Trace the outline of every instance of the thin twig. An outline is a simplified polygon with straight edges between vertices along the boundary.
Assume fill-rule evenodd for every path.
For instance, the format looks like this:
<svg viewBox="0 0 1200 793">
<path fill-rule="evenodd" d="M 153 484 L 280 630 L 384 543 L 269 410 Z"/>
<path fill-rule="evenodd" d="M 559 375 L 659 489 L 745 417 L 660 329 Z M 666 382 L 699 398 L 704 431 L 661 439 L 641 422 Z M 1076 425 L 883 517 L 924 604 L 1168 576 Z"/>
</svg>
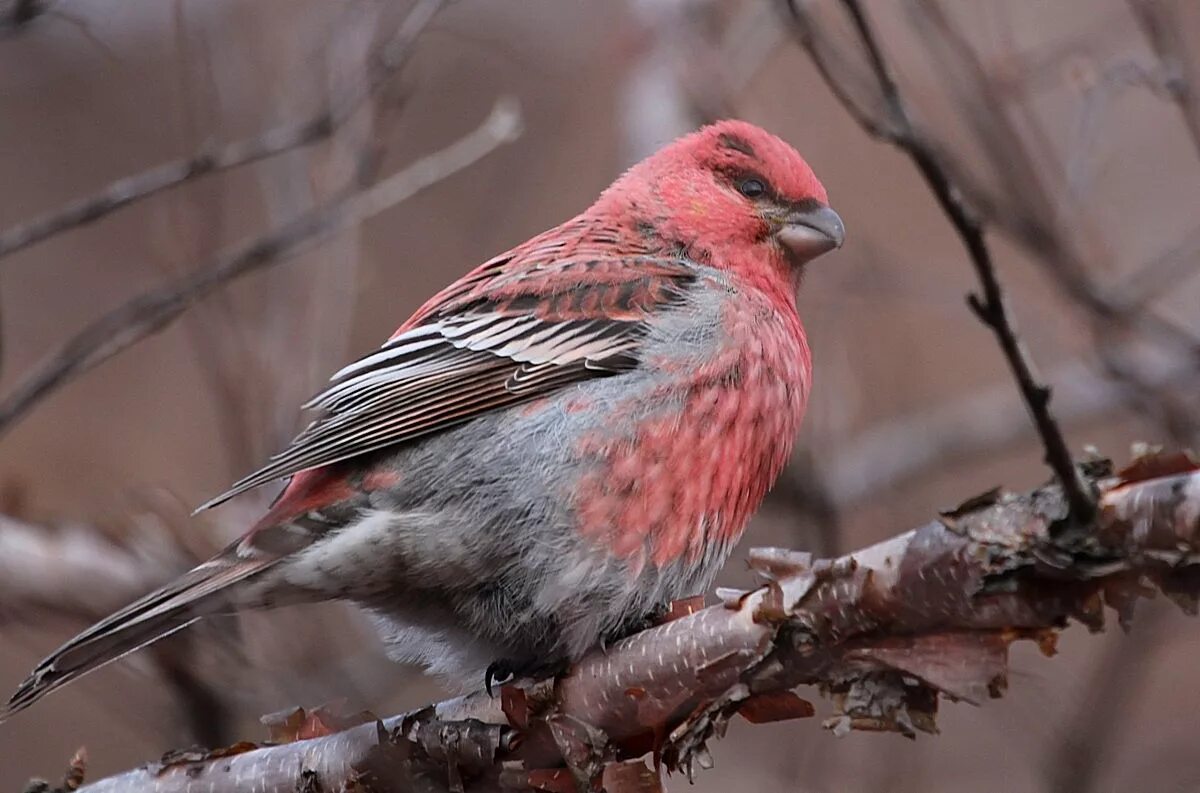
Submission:
<svg viewBox="0 0 1200 793">
<path fill-rule="evenodd" d="M 48 618 L 63 618 L 72 622 L 91 623 L 195 564 L 197 559 L 165 523 L 131 520 L 124 538 L 115 540 L 93 525 L 68 525 L 51 530 L 0 513 L 0 624 L 21 623 L 44 627 Z M 194 635 L 184 634 L 171 637 L 150 654 L 157 670 L 180 703 L 193 738 L 203 745 L 221 745 L 230 739 L 231 716 L 223 694 L 195 671 Z"/>
<path fill-rule="evenodd" d="M 1165 0 L 1128 0 L 1130 8 L 1159 59 L 1165 76 L 1164 87 L 1178 107 L 1198 154 L 1200 154 L 1200 87 L 1195 84 L 1200 77 L 1200 66 L 1184 37 L 1187 27 L 1176 6 Z"/>
<path fill-rule="evenodd" d="M 1095 348 L 1113 377 L 1125 384 L 1127 393 L 1157 419 L 1169 438 L 1195 437 L 1194 411 L 1171 397 L 1171 393 L 1138 376 L 1130 366 L 1113 360 L 1112 342 L 1132 330 L 1174 347 L 1181 359 L 1194 368 L 1200 348 L 1194 333 L 1137 302 L 1138 289 L 1126 292 L 1122 286 L 1101 290 L 1090 276 L 1088 269 L 1113 270 L 1115 265 L 1107 260 L 1110 252 L 1095 229 L 1071 235 L 1063 229 L 1045 184 L 1046 162 L 1056 171 L 1053 155 L 1039 157 L 1023 139 L 1032 138 L 1046 154 L 1053 150 L 1035 115 L 1026 113 L 1024 136 L 1010 122 L 992 77 L 976 50 L 935 0 L 918 0 L 908 4 L 948 79 L 994 170 L 1005 177 L 1007 197 L 989 203 L 984 190 L 972 185 L 969 170 L 944 155 L 941 161 L 983 215 L 1023 244 L 1065 293 L 1089 314 Z M 1074 235 L 1087 245 L 1087 266 L 1070 241 Z M 1146 75 L 1153 86 L 1166 80 Z M 1166 66 L 1153 71 L 1166 73 Z"/>
<path fill-rule="evenodd" d="M 257 135 L 213 148 L 205 148 L 187 157 L 159 165 L 111 183 L 92 195 L 75 201 L 32 220 L 0 232 L 0 259 L 58 234 L 95 221 L 121 208 L 165 190 L 206 175 L 243 166 L 327 139 L 335 133 L 371 95 L 377 92 L 406 61 L 418 37 L 446 0 L 421 0 L 408 15 L 392 40 L 386 45 L 368 73 L 369 80 L 333 97 L 328 108 L 303 121 L 284 124 Z"/>
<path fill-rule="evenodd" d="M 978 98 L 992 94 L 979 61 L 928 4 L 913 5 L 924 12 L 917 18 L 939 28 L 930 38 L 945 55 L 954 55 L 957 61 L 944 67 L 961 85 L 957 93 L 969 104 L 964 114 L 971 120 L 995 169 L 1003 175 L 1020 168 L 1021 177 L 1010 175 L 1005 181 L 1017 190 L 1012 195 L 995 193 L 924 130 L 918 130 L 910 118 L 908 128 L 891 112 L 879 86 L 866 86 L 865 68 L 832 46 L 807 9 L 805 0 L 790 0 L 797 40 L 808 52 L 831 90 L 866 132 L 905 149 L 915 134 L 915 143 L 939 166 L 962 199 L 979 215 L 1025 248 L 1065 295 L 1091 315 L 1096 323 L 1136 330 L 1177 348 L 1180 352 L 1200 360 L 1200 341 L 1192 331 L 1153 312 L 1126 305 L 1121 290 L 1102 291 L 1089 276 L 1084 259 L 1066 244 L 1052 222 L 1055 216 L 1029 155 L 994 102 Z M 875 103 L 884 105 L 881 113 L 861 94 L 870 92 Z M 1094 249 L 1088 252 L 1091 259 L 1103 252 Z"/>
<path fill-rule="evenodd" d="M 194 643 L 198 637 L 190 633 L 185 632 L 168 638 L 161 644 L 150 649 L 157 671 L 163 678 L 177 702 L 179 715 L 188 726 L 189 734 L 201 746 L 223 746 L 235 737 L 231 733 L 234 719 L 228 691 L 206 679 L 195 667 L 196 650 Z"/>
<path fill-rule="evenodd" d="M 1134 366 L 1131 361 L 1141 356 L 1125 355 L 1101 338 L 1096 345 L 1100 360 L 1110 377 L 1121 383 L 1128 394 L 1131 402 L 1140 406 L 1143 411 L 1154 418 L 1172 445 L 1181 448 L 1195 447 L 1200 438 L 1200 419 L 1195 410 L 1195 386 L 1184 383 L 1174 383 L 1156 380 L 1146 374 L 1144 365 Z"/>
<path fill-rule="evenodd" d="M 141 340 L 165 328 L 199 300 L 243 275 L 282 263 L 311 248 L 319 240 L 362 221 L 406 199 L 478 161 L 499 146 L 514 140 L 521 132 L 521 115 L 514 99 L 500 99 L 486 120 L 476 129 L 444 149 L 420 159 L 366 191 L 348 196 L 342 195 L 305 212 L 285 224 L 220 255 L 215 260 L 172 283 L 147 292 L 93 322 L 69 340 L 0 401 L 0 435 L 51 392 Z"/>
<path fill-rule="evenodd" d="M 1197 361 L 1200 347 L 1193 332 L 1134 302 L 1119 289 L 1102 291 L 1089 275 L 1082 258 L 1074 251 L 1069 236 L 1055 220 L 1056 214 L 1035 155 L 1030 153 L 997 98 L 989 74 L 980 57 L 937 0 L 917 0 L 911 5 L 917 21 L 926 27 L 931 52 L 942 54 L 943 69 L 951 78 L 968 118 L 997 172 L 1008 175 L 1008 205 L 1016 207 L 1032 204 L 1036 211 L 1017 213 L 1018 224 L 1008 214 L 993 212 L 986 215 L 998 225 L 1006 225 L 1010 233 L 1017 232 L 1036 259 L 1074 301 L 1089 312 L 1096 349 L 1112 375 L 1126 384 L 1127 390 L 1159 416 L 1164 429 L 1172 438 L 1194 437 L 1195 420 L 1171 400 L 1166 390 L 1157 391 L 1148 381 L 1132 379 L 1130 366 L 1112 366 L 1111 340 L 1122 331 L 1134 329 L 1172 345 L 1189 361 Z M 1103 263 L 1108 253 L 1095 234 L 1085 234 L 1091 265 L 1110 270 L 1113 265 Z M 1032 136 L 1043 140 L 1043 149 L 1050 149 L 1044 135 L 1037 135 L 1038 122 L 1028 120 Z"/>
<path fill-rule="evenodd" d="M 1124 279 L 1116 291 L 1124 296 L 1124 306 L 1131 311 L 1141 309 L 1168 291 L 1177 289 L 1189 279 L 1200 276 L 1200 226 L 1191 230 L 1169 250 L 1145 263 Z"/>
<path fill-rule="evenodd" d="M 47 12 L 51 5 L 50 0 L 1 0 L 0 5 L 0 36 L 9 35 L 22 29 L 37 17 Z"/>
<path fill-rule="evenodd" d="M 158 528 L 131 535 L 126 543 L 112 542 L 93 526 L 68 525 L 53 531 L 0 513 L 0 624 L 10 619 L 28 619 L 35 614 L 39 620 L 48 613 L 90 623 L 149 590 L 161 585 L 191 563 L 185 550 L 174 543 L 173 538 Z"/>
<path fill-rule="evenodd" d="M 982 295 L 968 295 L 968 303 L 980 319 L 995 335 L 1043 443 L 1046 461 L 1062 483 L 1074 518 L 1082 523 L 1090 520 L 1095 508 L 1094 500 L 1073 460 L 1064 436 L 1049 407 L 1051 389 L 1040 382 L 1033 365 L 1015 330 L 985 237 L 982 219 L 967 203 L 933 148 L 918 131 L 864 11 L 857 0 L 843 0 L 881 91 L 884 104 L 884 122 L 872 119 L 866 111 L 839 89 L 813 42 L 812 30 L 797 0 L 788 3 L 801 29 L 801 39 L 828 82 L 851 113 L 870 134 L 894 144 L 908 154 L 931 189 L 937 201 L 963 242 L 981 285 Z"/>
<path fill-rule="evenodd" d="M 1200 361 L 1200 341 L 1193 331 L 1150 310 L 1130 308 L 1119 291 L 1102 290 L 1088 272 L 1106 259 L 1107 252 L 1093 234 L 1073 235 L 1087 244 L 1086 256 L 1080 254 L 1058 221 L 1060 214 L 1046 183 L 1044 160 L 1031 151 L 1003 108 L 993 82 L 978 53 L 936 0 L 917 0 L 909 5 L 917 22 L 925 28 L 929 49 L 938 60 L 991 165 L 1006 186 L 1002 198 L 988 197 L 989 190 L 973 182 L 968 169 L 957 163 L 924 132 L 920 136 L 955 185 L 983 217 L 1021 243 L 1067 296 L 1088 312 L 1096 326 L 1136 329 L 1174 346 Z M 1049 149 L 1035 122 L 1030 124 L 1030 135 L 1043 139 L 1042 150 Z"/>
<path fill-rule="evenodd" d="M 1028 417 L 1022 401 L 1006 382 L 951 401 L 939 401 L 934 407 L 904 414 L 872 425 L 840 441 L 831 459 L 823 459 L 823 477 L 835 504 L 846 508 L 924 479 L 946 467 L 994 458 L 1027 439 Z M 1147 395 L 1135 389 L 1143 387 L 1160 397 L 1172 388 L 1186 393 L 1200 386 L 1194 367 L 1182 362 L 1149 355 L 1145 347 L 1111 344 L 1106 351 L 1117 361 L 1140 359 L 1142 366 L 1136 377 L 1118 377 L 1106 356 L 1101 358 L 1099 372 L 1095 364 L 1078 360 L 1067 361 L 1051 371 L 1050 378 L 1055 384 L 1056 417 L 1066 425 L 1083 426 L 1096 421 L 1112 421 L 1119 411 L 1141 406 Z M 1178 447 L 1187 446 L 1192 436 L 1182 435 L 1171 438 Z"/>
</svg>

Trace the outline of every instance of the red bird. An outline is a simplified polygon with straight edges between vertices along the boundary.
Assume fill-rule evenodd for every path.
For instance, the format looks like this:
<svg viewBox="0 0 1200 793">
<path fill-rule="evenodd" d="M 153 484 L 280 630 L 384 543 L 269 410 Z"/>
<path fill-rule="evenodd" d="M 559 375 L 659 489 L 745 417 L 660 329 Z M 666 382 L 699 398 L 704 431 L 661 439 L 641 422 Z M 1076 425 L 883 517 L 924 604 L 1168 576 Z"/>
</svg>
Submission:
<svg viewBox="0 0 1200 793">
<path fill-rule="evenodd" d="M 264 483 L 291 477 L 280 498 L 246 535 L 210 560 L 81 633 L 44 660 L 13 696 L 1 718 L 30 705 L 51 690 L 205 616 L 240 609 L 336 599 L 348 599 L 374 614 L 394 658 L 465 680 L 533 671 L 576 659 L 600 641 L 627 631 L 660 605 L 707 588 L 789 456 L 810 390 L 812 362 L 794 299 L 804 264 L 843 243 L 844 228 L 812 170 L 791 146 L 752 124 L 726 120 L 683 137 L 630 169 L 580 215 L 485 263 L 426 302 L 381 348 L 341 370 L 309 404 L 318 416 L 289 446 L 204 509 Z"/>
</svg>

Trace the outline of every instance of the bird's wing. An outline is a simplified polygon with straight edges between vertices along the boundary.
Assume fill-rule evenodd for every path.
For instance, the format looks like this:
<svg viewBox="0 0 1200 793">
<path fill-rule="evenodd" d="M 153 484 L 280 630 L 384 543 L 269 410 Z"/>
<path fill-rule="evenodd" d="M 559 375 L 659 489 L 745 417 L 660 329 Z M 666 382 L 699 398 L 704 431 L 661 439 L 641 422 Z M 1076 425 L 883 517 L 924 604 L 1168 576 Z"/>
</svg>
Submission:
<svg viewBox="0 0 1200 793">
<path fill-rule="evenodd" d="M 205 509 L 267 482 L 362 455 L 454 426 L 487 412 L 524 402 L 582 380 L 619 373 L 635 366 L 648 315 L 680 301 L 697 272 L 687 262 L 671 257 L 616 254 L 576 245 L 570 252 L 536 239 L 522 249 L 488 262 L 438 294 L 414 314 L 383 347 L 344 368 L 304 407 L 318 410 L 320 415 L 285 448 L 260 469 L 199 509 Z"/>
</svg>

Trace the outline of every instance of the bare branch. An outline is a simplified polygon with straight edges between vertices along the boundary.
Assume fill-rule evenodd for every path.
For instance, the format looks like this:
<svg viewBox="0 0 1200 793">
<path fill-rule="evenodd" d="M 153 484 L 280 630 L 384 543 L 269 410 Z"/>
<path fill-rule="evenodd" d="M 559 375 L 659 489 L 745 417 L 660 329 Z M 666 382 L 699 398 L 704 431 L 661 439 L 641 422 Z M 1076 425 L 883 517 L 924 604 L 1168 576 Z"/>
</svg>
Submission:
<svg viewBox="0 0 1200 793">
<path fill-rule="evenodd" d="M 368 80 L 332 97 L 328 108 L 303 121 L 287 123 L 257 135 L 217 147 L 203 149 L 187 157 L 159 165 L 111 183 L 95 194 L 78 200 L 26 223 L 0 231 L 0 259 L 65 231 L 93 222 L 117 210 L 165 190 L 206 175 L 248 165 L 279 154 L 328 139 L 344 124 L 365 101 L 379 90 L 405 63 L 417 38 L 446 0 L 419 0 L 369 72 Z M 37 2 L 17 3 L 16 10 L 24 6 L 37 7 Z"/>
<path fill-rule="evenodd" d="M 186 554 L 159 532 L 139 531 L 135 525 L 131 536 L 123 543 L 110 542 L 92 526 L 67 525 L 54 531 L 0 514 L 0 621 L 28 615 L 53 613 L 89 622 L 97 620 L 148 591 L 163 584 L 185 567 Z"/>
<path fill-rule="evenodd" d="M 1167 291 L 1177 289 L 1189 279 L 1200 275 L 1200 226 L 1189 232 L 1171 249 L 1141 266 L 1118 287 L 1117 291 L 1125 296 L 1124 305 L 1129 312 L 1141 309 Z"/>
<path fill-rule="evenodd" d="M 442 150 L 422 158 L 363 192 L 337 197 L 297 216 L 291 221 L 221 255 L 212 262 L 174 282 L 148 292 L 101 317 L 73 337 L 0 401 L 0 435 L 46 396 L 68 382 L 170 324 L 196 302 L 243 275 L 285 262 L 332 234 L 355 225 L 462 170 L 520 134 L 521 117 L 514 100 L 501 99 L 480 127 Z"/>
<path fill-rule="evenodd" d="M 970 294 L 968 302 L 982 322 L 994 332 L 1043 443 L 1046 461 L 1062 483 L 1069 501 L 1073 518 L 1085 524 L 1091 519 L 1094 503 L 1074 462 L 1064 436 L 1049 407 L 1051 391 L 1040 379 L 1029 356 L 1015 330 L 986 240 L 983 221 L 967 201 L 934 149 L 917 129 L 899 88 L 883 55 L 868 18 L 857 0 L 843 0 L 867 56 L 884 101 L 885 123 L 873 122 L 857 103 L 850 102 L 846 94 L 838 93 L 848 109 L 870 134 L 893 143 L 909 155 L 963 242 L 981 285 L 982 297 Z M 790 4 L 795 19 L 799 20 L 800 38 L 832 86 L 836 84 L 826 64 L 822 65 L 822 51 L 813 45 L 812 27 L 800 3 L 794 0 Z"/>
<path fill-rule="evenodd" d="M 1200 155 L 1200 92 L 1200 65 L 1184 37 L 1187 28 L 1186 11 L 1172 0 L 1129 0 L 1129 5 L 1149 42 L 1158 56 L 1165 74 L 1164 86 L 1178 107 L 1197 151 Z"/>
<path fill-rule="evenodd" d="M 912 483 L 942 467 L 972 460 L 986 459 L 1029 438 L 1028 412 L 1011 387 L 998 385 L 924 412 L 904 415 L 890 421 L 878 423 L 838 443 L 834 457 L 825 460 L 823 474 L 835 504 L 845 507 L 877 495 L 881 489 Z M 1144 347 L 1110 349 L 1114 362 L 1136 357 L 1144 363 L 1136 378 L 1109 378 L 1082 361 L 1069 361 L 1051 370 L 1049 379 L 1055 383 L 1056 416 L 1064 423 L 1078 425 L 1111 417 L 1118 409 L 1138 403 L 1143 394 L 1130 392 L 1131 384 L 1138 384 L 1160 395 L 1175 386 L 1194 390 L 1194 367 L 1148 355 Z M 1188 439 L 1185 434 L 1176 439 L 1184 446 Z"/>
<path fill-rule="evenodd" d="M 120 540 L 92 526 L 68 525 L 54 529 L 33 525 L 0 513 L 0 624 L 18 622 L 41 626 L 48 617 L 89 624 L 100 619 L 149 590 L 161 586 L 199 560 L 158 515 L 131 518 Z M 177 700 L 194 739 L 212 745 L 229 740 L 229 707 L 221 692 L 199 675 L 194 667 L 195 654 L 190 648 L 196 636 L 179 634 L 150 649 L 149 658 Z"/>
<path fill-rule="evenodd" d="M 1065 295 L 1089 313 L 1097 325 L 1136 330 L 1165 343 L 1194 358 L 1200 357 L 1200 342 L 1194 333 L 1136 304 L 1127 304 L 1123 293 L 1102 291 L 1092 280 L 1082 258 L 1065 241 L 1055 222 L 1056 215 L 1033 159 L 999 106 L 1004 87 L 997 88 L 985 73 L 977 56 L 927 3 L 910 4 L 920 22 L 931 28 L 930 51 L 940 58 L 939 70 L 953 85 L 983 149 L 1011 191 L 999 193 L 985 186 L 965 164 L 955 157 L 909 117 L 907 127 L 893 115 L 876 78 L 864 74 L 865 67 L 832 44 L 833 37 L 817 19 L 807 0 L 789 0 L 796 38 L 809 53 L 829 87 L 867 133 L 907 150 L 901 141 L 907 129 L 916 134 L 916 142 L 940 168 L 978 217 L 999 228 L 1030 253 Z M 1092 247 L 1088 255 L 1094 258 L 1104 253 Z"/>
<path fill-rule="evenodd" d="M 22 29 L 36 18 L 49 10 L 51 0 L 0 0 L 0 37 Z"/>
<path fill-rule="evenodd" d="M 1177 388 L 1166 382 L 1157 383 L 1145 373 L 1144 367 L 1134 361 L 1132 356 L 1123 356 L 1115 350 L 1106 350 L 1099 345 L 1102 363 L 1113 378 L 1121 383 L 1130 398 L 1131 404 L 1141 408 L 1142 412 L 1159 424 L 1167 439 L 1177 448 L 1193 448 L 1200 439 L 1200 417 L 1197 413 L 1195 399 L 1195 384 L 1184 381 Z"/>
<path fill-rule="evenodd" d="M 1116 477 L 1098 465 L 1084 473 L 1100 495 L 1094 524 L 1068 535 L 1053 529 L 1070 507 L 1057 484 L 1023 494 L 990 492 L 912 531 L 834 561 L 815 561 L 806 553 L 762 548 L 751 553 L 751 564 L 769 583 L 752 593 L 723 592 L 724 603 L 650 629 L 586 658 L 553 686 L 507 687 L 494 700 L 481 692 L 327 736 L 239 753 L 188 754 L 95 783 L 88 791 L 269 791 L 363 789 L 496 790 L 501 786 L 576 789 L 568 784 L 548 787 L 553 778 L 585 784 L 599 777 L 613 761 L 653 751 L 667 768 L 687 771 L 710 762 L 706 746 L 737 712 L 754 721 L 812 715 L 813 707 L 789 692 L 797 685 L 817 684 L 834 699 L 834 713 L 824 724 L 838 734 L 850 730 L 934 731 L 939 694 L 979 704 L 1006 687 L 1007 648 L 1016 638 L 1035 638 L 1045 650 L 1053 646 L 1054 632 L 1075 618 L 1097 631 L 1104 623 L 1104 601 L 1128 622 L 1134 601 L 1152 585 L 1193 611 L 1200 591 L 1200 467 L 1180 454 L 1143 457 Z"/>
<path fill-rule="evenodd" d="M 1141 306 L 1130 305 L 1119 290 L 1102 290 L 1091 276 L 1088 266 L 1104 262 L 1108 253 L 1093 230 L 1083 235 L 1070 233 L 1061 222 L 1061 213 L 1046 182 L 1044 160 L 1024 140 L 1008 116 L 1001 96 L 979 55 L 935 0 L 918 0 L 909 6 L 917 23 L 926 31 L 926 40 L 974 132 L 995 173 L 999 175 L 1006 188 L 998 194 L 977 183 L 968 168 L 939 147 L 926 130 L 921 135 L 957 187 L 981 215 L 1028 250 L 1065 295 L 1090 314 L 1094 327 L 1135 330 L 1176 348 L 1180 353 L 1200 360 L 1200 342 L 1193 331 Z M 1035 121 L 1028 118 L 1034 140 L 1042 138 Z M 1087 255 L 1077 249 L 1082 242 Z"/>
</svg>

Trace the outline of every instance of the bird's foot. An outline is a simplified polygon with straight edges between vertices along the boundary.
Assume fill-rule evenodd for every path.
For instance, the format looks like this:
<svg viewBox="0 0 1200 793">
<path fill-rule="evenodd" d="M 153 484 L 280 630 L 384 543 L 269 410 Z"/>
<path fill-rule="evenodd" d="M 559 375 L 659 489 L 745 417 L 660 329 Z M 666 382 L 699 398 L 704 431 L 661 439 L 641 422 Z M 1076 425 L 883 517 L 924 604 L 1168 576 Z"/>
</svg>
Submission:
<svg viewBox="0 0 1200 793">
<path fill-rule="evenodd" d="M 516 659 L 500 659 L 490 664 L 485 671 L 485 688 L 489 696 L 493 696 L 493 688 L 496 683 L 502 685 L 520 679 L 539 680 L 552 677 L 558 677 L 567 671 L 570 665 L 566 658 L 547 659 L 543 657 L 527 657 Z"/>
</svg>

